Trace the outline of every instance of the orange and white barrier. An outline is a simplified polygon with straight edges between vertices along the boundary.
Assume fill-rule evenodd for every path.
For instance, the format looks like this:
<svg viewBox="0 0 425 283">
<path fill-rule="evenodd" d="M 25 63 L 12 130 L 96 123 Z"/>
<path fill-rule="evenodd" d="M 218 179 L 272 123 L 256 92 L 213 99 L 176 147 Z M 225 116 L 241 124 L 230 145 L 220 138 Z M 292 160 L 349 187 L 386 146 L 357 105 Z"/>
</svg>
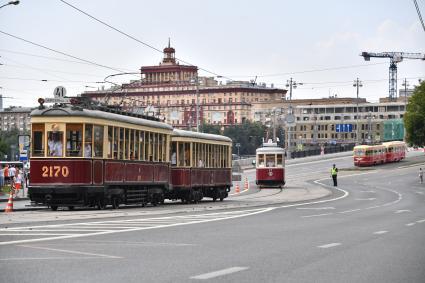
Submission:
<svg viewBox="0 0 425 283">
<path fill-rule="evenodd" d="M 249 183 L 247 177 L 245 177 L 244 190 L 244 191 L 249 190 Z"/>
<path fill-rule="evenodd" d="M 8 202 L 6 207 L 4 211 L 5 213 L 9 213 L 13 211 L 13 194 L 14 193 L 10 192 Z"/>
<path fill-rule="evenodd" d="M 235 189 L 235 193 L 240 193 L 240 190 L 239 183 L 236 183 Z"/>
</svg>

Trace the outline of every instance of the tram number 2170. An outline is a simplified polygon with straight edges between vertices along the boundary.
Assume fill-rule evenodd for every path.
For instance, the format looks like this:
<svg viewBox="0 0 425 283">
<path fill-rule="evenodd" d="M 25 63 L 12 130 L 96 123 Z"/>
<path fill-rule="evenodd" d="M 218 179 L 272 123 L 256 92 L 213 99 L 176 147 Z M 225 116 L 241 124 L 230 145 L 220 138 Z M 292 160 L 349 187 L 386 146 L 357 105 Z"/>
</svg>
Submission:
<svg viewBox="0 0 425 283">
<path fill-rule="evenodd" d="M 66 166 L 43 166 L 42 169 L 42 177 L 46 178 L 47 177 L 68 177 L 69 175 L 69 168 Z"/>
</svg>

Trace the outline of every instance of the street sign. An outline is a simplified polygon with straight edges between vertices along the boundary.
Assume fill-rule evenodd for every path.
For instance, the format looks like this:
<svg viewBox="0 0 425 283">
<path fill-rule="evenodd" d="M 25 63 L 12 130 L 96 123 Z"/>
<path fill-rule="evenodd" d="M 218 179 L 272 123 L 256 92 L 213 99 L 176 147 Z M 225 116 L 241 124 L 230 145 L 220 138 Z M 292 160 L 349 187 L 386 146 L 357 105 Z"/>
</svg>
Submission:
<svg viewBox="0 0 425 283">
<path fill-rule="evenodd" d="M 340 132 L 352 132 L 353 128 L 353 125 L 351 124 L 336 124 L 335 130 L 337 133 Z"/>
</svg>

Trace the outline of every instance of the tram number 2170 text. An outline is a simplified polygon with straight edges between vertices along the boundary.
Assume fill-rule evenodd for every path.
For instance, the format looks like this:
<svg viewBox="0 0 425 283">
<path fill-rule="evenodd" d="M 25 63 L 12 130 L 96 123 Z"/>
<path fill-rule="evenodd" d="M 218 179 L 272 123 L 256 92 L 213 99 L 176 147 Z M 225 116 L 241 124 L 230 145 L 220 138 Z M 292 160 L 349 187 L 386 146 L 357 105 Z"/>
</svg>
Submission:
<svg viewBox="0 0 425 283">
<path fill-rule="evenodd" d="M 42 169 L 42 177 L 68 177 L 69 175 L 69 168 L 66 166 L 43 166 Z"/>
</svg>

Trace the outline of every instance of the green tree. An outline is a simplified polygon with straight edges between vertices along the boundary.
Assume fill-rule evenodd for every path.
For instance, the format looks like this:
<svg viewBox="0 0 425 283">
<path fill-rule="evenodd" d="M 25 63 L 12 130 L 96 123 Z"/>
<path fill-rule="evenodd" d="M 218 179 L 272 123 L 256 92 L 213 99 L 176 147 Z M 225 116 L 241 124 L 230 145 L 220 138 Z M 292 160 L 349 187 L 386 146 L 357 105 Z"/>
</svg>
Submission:
<svg viewBox="0 0 425 283">
<path fill-rule="evenodd" d="M 239 125 L 230 126 L 224 129 L 224 135 L 231 138 L 233 141 L 233 153 L 237 154 L 238 150 L 235 144 L 240 143 L 239 151 L 240 155 L 254 155 L 256 150 L 262 143 L 262 139 L 263 139 L 266 128 L 265 126 L 258 122 L 249 122 L 249 121 Z"/>
<path fill-rule="evenodd" d="M 15 149 L 14 155 L 19 154 L 19 150 L 18 139 L 19 132 L 16 128 L 9 131 L 1 131 L 0 134 L 0 157 L 4 160 L 6 154 L 8 158 L 8 160 L 12 160 L 15 158 L 11 156 L 11 149 L 13 145 Z"/>
<path fill-rule="evenodd" d="M 404 116 L 404 122 L 406 130 L 406 140 L 409 144 L 419 146 L 425 146 L 425 81 L 423 81 L 415 89 L 412 96 L 409 99 L 406 112 Z"/>
<path fill-rule="evenodd" d="M 221 133 L 220 126 L 218 125 L 209 124 L 203 123 L 201 129 L 203 133 L 215 134 L 220 135 Z"/>
</svg>

